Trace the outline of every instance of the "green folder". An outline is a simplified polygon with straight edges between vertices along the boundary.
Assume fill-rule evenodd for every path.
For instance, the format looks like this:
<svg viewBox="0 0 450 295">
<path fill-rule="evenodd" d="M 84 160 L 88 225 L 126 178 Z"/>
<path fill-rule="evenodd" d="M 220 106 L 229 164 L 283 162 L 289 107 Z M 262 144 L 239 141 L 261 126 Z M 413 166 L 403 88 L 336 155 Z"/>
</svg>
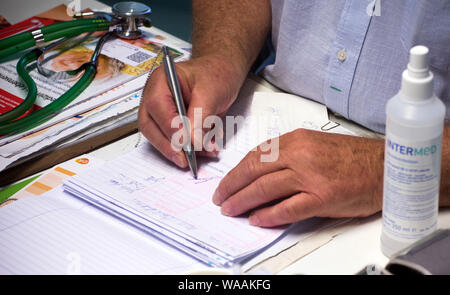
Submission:
<svg viewBox="0 0 450 295">
<path fill-rule="evenodd" d="M 38 178 L 41 175 L 38 175 L 22 181 L 9 186 L 1 190 L 0 191 L 0 203 L 3 202 L 8 199 L 12 196 L 17 192 L 27 185 L 31 182 Z"/>
</svg>

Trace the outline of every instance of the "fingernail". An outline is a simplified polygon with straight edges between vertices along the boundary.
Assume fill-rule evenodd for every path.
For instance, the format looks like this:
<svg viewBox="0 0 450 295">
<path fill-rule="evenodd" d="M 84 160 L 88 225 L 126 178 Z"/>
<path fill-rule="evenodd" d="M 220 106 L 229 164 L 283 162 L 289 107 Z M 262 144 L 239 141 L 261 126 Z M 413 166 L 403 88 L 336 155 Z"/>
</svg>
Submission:
<svg viewBox="0 0 450 295">
<path fill-rule="evenodd" d="M 255 226 L 259 226 L 260 222 L 259 218 L 254 214 L 251 214 L 249 218 L 249 220 L 250 224 Z"/>
<path fill-rule="evenodd" d="M 178 166 L 182 168 L 186 167 L 186 165 L 185 160 L 183 155 L 178 154 L 174 154 L 172 157 L 172 161 Z"/>
<path fill-rule="evenodd" d="M 227 202 L 223 203 L 223 204 L 221 208 L 221 213 L 224 215 L 228 216 L 232 216 L 232 209 L 230 204 L 228 203 L 230 202 Z"/>
<path fill-rule="evenodd" d="M 213 195 L 212 199 L 214 204 L 216 205 L 220 205 L 220 196 L 218 191 L 216 190 Z"/>
</svg>

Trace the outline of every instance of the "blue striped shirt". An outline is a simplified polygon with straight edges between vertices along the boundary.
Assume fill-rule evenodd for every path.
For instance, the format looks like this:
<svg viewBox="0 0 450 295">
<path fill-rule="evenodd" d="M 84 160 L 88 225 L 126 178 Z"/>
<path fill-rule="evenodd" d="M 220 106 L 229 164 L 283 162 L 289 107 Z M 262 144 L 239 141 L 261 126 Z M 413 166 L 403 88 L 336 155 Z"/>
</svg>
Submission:
<svg viewBox="0 0 450 295">
<path fill-rule="evenodd" d="M 266 79 L 285 91 L 309 98 L 324 104 L 331 110 L 349 119 L 378 132 L 384 132 L 385 124 L 385 106 L 387 101 L 399 91 L 402 71 L 407 67 L 410 48 L 416 45 L 426 45 L 430 50 L 429 65 L 435 76 L 435 93 L 447 106 L 447 124 L 450 116 L 450 0 L 362 0 L 272 0 L 272 32 L 271 39 L 275 53 L 274 58 L 261 72 Z"/>
</svg>

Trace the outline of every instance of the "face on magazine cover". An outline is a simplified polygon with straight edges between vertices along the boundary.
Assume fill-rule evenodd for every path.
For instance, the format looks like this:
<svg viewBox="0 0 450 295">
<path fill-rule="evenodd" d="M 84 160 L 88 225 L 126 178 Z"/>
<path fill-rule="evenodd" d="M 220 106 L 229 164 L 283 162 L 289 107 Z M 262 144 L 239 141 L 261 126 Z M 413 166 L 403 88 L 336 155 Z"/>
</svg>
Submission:
<svg viewBox="0 0 450 295">
<path fill-rule="evenodd" d="M 92 50 L 77 50 L 73 49 L 65 52 L 58 56 L 53 59 L 51 65 L 54 71 L 67 71 L 76 69 L 82 65 L 90 60 L 92 54 Z M 116 59 L 110 58 L 104 55 L 100 55 L 99 58 L 95 80 L 96 81 L 112 78 L 117 75 L 124 66 L 124 64 Z"/>
</svg>

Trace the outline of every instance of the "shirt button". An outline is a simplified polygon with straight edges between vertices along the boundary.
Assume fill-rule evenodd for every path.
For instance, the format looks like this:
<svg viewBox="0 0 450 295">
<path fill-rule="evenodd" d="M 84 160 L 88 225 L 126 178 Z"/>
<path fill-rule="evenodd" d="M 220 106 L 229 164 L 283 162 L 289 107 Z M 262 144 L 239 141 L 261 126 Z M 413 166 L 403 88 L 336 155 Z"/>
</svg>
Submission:
<svg viewBox="0 0 450 295">
<path fill-rule="evenodd" d="M 345 49 L 340 49 L 342 50 L 338 51 L 337 58 L 338 56 L 338 60 L 342 62 L 346 60 L 347 56 L 347 53 Z"/>
</svg>

